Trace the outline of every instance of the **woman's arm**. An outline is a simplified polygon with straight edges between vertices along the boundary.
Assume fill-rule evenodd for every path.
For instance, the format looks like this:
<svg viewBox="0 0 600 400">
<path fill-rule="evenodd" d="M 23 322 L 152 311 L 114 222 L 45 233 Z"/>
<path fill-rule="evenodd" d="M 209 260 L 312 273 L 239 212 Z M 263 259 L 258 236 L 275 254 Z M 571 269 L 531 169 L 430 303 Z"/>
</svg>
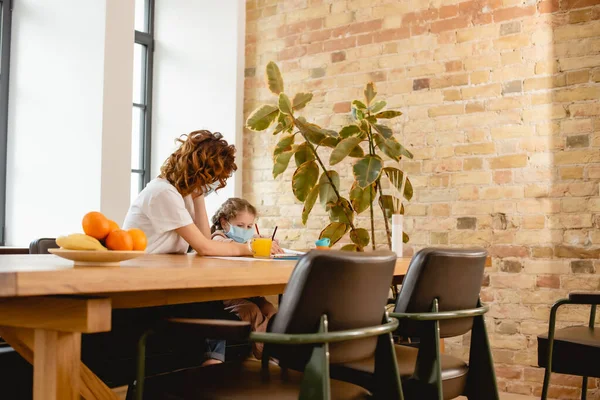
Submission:
<svg viewBox="0 0 600 400">
<path fill-rule="evenodd" d="M 248 244 L 231 243 L 227 243 L 219 241 L 213 241 L 206 237 L 200 230 L 196 224 L 190 224 L 175 230 L 199 255 L 208 256 L 248 256 L 253 254 Z"/>
<path fill-rule="evenodd" d="M 195 212 L 194 221 L 195 224 L 203 235 L 210 240 L 211 236 L 210 227 L 206 210 L 204 195 L 201 195 L 193 198 Z"/>
</svg>

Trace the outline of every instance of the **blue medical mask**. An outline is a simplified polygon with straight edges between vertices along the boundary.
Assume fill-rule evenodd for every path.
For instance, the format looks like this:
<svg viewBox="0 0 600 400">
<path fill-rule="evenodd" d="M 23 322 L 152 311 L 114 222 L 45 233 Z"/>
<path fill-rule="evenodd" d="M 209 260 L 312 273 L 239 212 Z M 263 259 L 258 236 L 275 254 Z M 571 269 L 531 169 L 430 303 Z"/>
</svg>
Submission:
<svg viewBox="0 0 600 400">
<path fill-rule="evenodd" d="M 230 223 L 229 226 L 229 230 L 224 234 L 229 238 L 239 243 L 245 243 L 252 239 L 254 235 L 254 231 L 252 229 L 248 229 L 235 226 Z"/>
<path fill-rule="evenodd" d="M 221 182 L 217 181 L 206 186 L 206 187 L 203 194 L 204 196 L 205 197 L 213 193 L 220 184 L 220 183 Z"/>
</svg>

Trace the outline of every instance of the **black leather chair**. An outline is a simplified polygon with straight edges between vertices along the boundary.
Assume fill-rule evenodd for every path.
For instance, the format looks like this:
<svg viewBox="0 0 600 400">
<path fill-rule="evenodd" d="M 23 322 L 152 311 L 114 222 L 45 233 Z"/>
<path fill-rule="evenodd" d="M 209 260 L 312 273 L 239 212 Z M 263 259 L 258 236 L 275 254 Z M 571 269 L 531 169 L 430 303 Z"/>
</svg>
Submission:
<svg viewBox="0 0 600 400">
<path fill-rule="evenodd" d="M 312 251 L 299 260 L 291 276 L 277 314 L 267 333 L 248 333 L 250 325 L 241 321 L 230 326 L 232 332 L 245 330 L 251 340 L 265 343 L 263 362 L 253 361 L 229 363 L 202 368 L 187 374 L 188 385 L 184 384 L 184 374 L 171 375 L 162 380 L 150 379 L 145 393 L 152 393 L 151 398 L 162 398 L 158 388 L 170 386 L 172 398 L 209 399 L 355 399 L 372 398 L 372 394 L 382 399 L 402 399 L 402 393 L 396 366 L 391 333 L 397 326 L 397 320 L 388 321 L 383 313 L 396 261 L 395 253 L 388 252 L 358 253 L 328 251 Z M 329 366 L 363 359 L 371 356 L 376 364 L 374 378 L 378 383 L 371 393 L 357 385 L 329 379 Z M 172 332 L 195 332 L 199 335 L 210 335 L 209 328 L 217 326 L 223 336 L 224 324 L 213 320 L 171 319 L 166 329 Z M 279 366 L 269 363 L 269 356 L 279 359 Z M 188 392 L 172 392 L 187 387 Z"/>
<path fill-rule="evenodd" d="M 429 248 L 420 251 L 413 257 L 398 296 L 394 312 L 389 315 L 400 320 L 400 327 L 395 333 L 402 337 L 416 337 L 419 341 L 418 347 L 396 345 L 395 349 L 405 397 L 409 399 L 450 399 L 463 395 L 471 399 L 491 400 L 498 399 L 498 394 L 490 347 L 485 327 L 483 314 L 488 310 L 479 303 L 479 296 L 487 254 L 484 249 L 451 249 Z M 332 377 L 355 383 L 372 390 L 376 382 L 373 378 L 374 362 L 371 357 L 358 361 L 350 362 L 340 366 L 332 367 Z M 469 364 L 458 358 L 440 353 L 440 338 L 448 338 L 465 334 L 471 331 L 471 343 Z"/>
<path fill-rule="evenodd" d="M 600 332 L 594 326 L 597 306 L 600 302 L 600 293 L 571 293 L 568 298 L 557 301 L 552 307 L 550 317 L 548 334 L 538 335 L 538 366 L 545 368 L 545 373 L 541 399 L 545 400 L 548 395 L 549 384 L 552 372 L 582 376 L 582 388 L 581 399 L 585 400 L 587 396 L 587 387 L 588 377 L 600 378 Z M 574 326 L 555 330 L 557 312 L 560 307 L 567 304 L 590 305 L 591 309 L 588 326 Z"/>
</svg>

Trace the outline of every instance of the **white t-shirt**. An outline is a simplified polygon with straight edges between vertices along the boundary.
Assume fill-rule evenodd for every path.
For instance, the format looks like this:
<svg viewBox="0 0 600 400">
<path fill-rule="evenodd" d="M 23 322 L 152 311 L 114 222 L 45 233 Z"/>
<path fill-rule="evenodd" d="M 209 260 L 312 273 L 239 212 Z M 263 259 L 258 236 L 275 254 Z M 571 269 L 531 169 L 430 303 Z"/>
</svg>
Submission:
<svg viewBox="0 0 600 400">
<path fill-rule="evenodd" d="M 155 178 L 141 192 L 130 207 L 123 225 L 123 229 L 139 228 L 146 234 L 148 241 L 146 252 L 155 254 L 178 253 L 186 253 L 189 247 L 188 243 L 174 231 L 174 230 L 194 223 L 195 211 L 192 196 L 183 197 L 171 183 L 162 178 Z"/>
</svg>

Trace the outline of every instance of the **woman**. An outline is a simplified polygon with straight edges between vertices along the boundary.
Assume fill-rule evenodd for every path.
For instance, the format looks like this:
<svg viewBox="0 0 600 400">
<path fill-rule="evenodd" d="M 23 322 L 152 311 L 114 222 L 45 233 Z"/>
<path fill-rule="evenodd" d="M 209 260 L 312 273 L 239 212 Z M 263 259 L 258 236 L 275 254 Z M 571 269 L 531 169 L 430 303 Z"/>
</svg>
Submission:
<svg viewBox="0 0 600 400">
<path fill-rule="evenodd" d="M 148 239 L 146 252 L 154 254 L 177 253 L 186 254 L 190 246 L 200 255 L 213 256 L 240 256 L 253 255 L 248 244 L 218 242 L 212 241 L 204 197 L 214 191 L 225 187 L 226 181 L 237 168 L 235 162 L 235 147 L 222 140 L 222 134 L 202 130 L 193 132 L 178 139 L 180 146 L 163 164 L 159 177 L 151 181 L 141 192 L 130 207 L 123 225 L 124 229 L 138 228 L 145 232 Z M 173 317 L 232 319 L 232 314 L 225 311 L 222 302 L 208 302 L 155 308 L 152 313 L 158 318 Z M 205 354 L 207 360 L 203 365 L 224 362 L 225 341 L 211 341 Z"/>
<path fill-rule="evenodd" d="M 204 197 L 212 192 L 225 187 L 226 181 L 237 168 L 235 161 L 235 146 L 227 144 L 220 133 L 212 133 L 203 129 L 183 136 L 177 141 L 182 145 L 163 163 L 160 176 L 147 184 L 130 207 L 123 225 L 124 229 L 138 228 L 145 232 L 148 239 L 146 252 L 155 254 L 174 253 L 186 253 L 190 245 L 199 255 L 216 256 L 238 256 L 253 255 L 248 244 L 217 242 L 211 240 L 211 235 Z"/>
</svg>

